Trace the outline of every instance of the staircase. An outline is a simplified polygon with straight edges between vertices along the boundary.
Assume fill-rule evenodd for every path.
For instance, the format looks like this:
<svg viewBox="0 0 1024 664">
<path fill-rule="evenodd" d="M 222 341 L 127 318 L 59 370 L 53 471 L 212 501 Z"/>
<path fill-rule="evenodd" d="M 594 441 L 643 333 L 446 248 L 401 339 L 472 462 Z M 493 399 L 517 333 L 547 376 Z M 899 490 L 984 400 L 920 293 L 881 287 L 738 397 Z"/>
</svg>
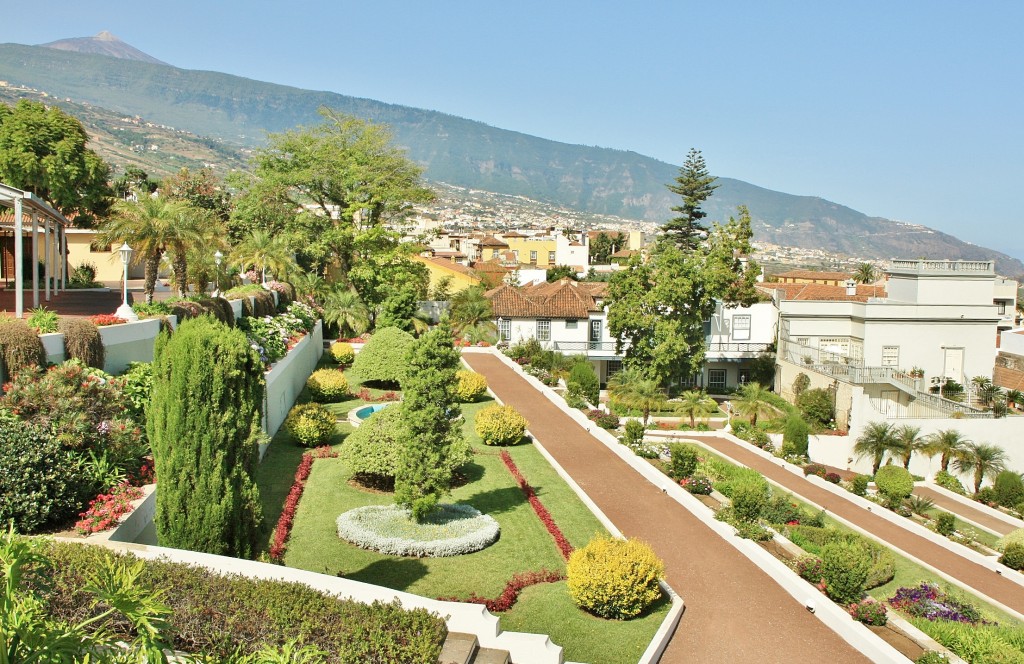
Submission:
<svg viewBox="0 0 1024 664">
<path fill-rule="evenodd" d="M 443 646 L 437 664 L 511 664 L 509 651 L 480 647 L 476 636 L 472 634 L 449 632 Z"/>
</svg>

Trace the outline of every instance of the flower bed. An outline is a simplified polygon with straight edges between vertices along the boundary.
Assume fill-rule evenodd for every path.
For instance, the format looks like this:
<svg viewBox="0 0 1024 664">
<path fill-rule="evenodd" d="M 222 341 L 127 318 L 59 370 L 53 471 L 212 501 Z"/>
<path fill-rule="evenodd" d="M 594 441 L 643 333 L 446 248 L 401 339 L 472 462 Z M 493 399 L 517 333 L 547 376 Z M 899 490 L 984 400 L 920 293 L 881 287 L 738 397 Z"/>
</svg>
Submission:
<svg viewBox="0 0 1024 664">
<path fill-rule="evenodd" d="M 419 524 L 412 519 L 410 510 L 394 505 L 373 505 L 352 509 L 340 515 L 336 521 L 339 537 L 359 547 L 397 556 L 432 557 L 456 556 L 478 551 L 496 542 L 500 534 L 500 528 L 496 520 L 466 504 L 438 505 L 436 511 Z"/>
<path fill-rule="evenodd" d="M 338 455 L 327 446 L 302 454 L 302 459 L 296 471 L 293 484 L 287 496 L 283 510 L 275 527 L 273 541 L 269 550 L 269 557 L 276 562 L 281 562 L 285 553 L 293 524 L 296 511 L 312 467 L 313 461 L 319 458 L 332 458 Z"/>
<path fill-rule="evenodd" d="M 88 509 L 80 514 L 81 519 L 75 524 L 75 528 L 80 534 L 87 535 L 107 530 L 117 525 L 122 516 L 130 513 L 134 508 L 131 502 L 143 497 L 143 490 L 126 482 L 118 485 L 106 493 L 99 495 L 89 503 Z"/>
</svg>

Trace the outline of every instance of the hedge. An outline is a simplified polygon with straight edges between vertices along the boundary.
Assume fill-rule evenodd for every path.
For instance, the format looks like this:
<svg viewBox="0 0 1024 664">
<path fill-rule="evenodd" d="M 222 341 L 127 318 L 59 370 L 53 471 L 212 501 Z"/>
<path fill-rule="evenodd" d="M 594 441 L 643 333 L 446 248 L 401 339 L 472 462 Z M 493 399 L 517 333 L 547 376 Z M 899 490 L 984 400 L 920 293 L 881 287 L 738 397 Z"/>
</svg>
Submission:
<svg viewBox="0 0 1024 664">
<path fill-rule="evenodd" d="M 373 382 L 392 387 L 400 386 L 406 375 L 406 358 L 415 341 L 412 335 L 397 328 L 392 327 L 378 330 L 356 356 L 353 365 L 353 370 L 364 383 Z"/>
</svg>

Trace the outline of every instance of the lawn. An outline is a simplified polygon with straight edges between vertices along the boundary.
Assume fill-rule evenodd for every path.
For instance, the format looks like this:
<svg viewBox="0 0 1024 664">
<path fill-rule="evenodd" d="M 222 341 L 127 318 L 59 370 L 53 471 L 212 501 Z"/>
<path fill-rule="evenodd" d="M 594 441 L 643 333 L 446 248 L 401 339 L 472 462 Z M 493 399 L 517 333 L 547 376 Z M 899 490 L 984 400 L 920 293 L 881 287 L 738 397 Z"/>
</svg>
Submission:
<svg viewBox="0 0 1024 664">
<path fill-rule="evenodd" d="M 474 459 L 461 470 L 466 482 L 453 489 L 450 501 L 467 503 L 497 519 L 502 527 L 499 541 L 477 553 L 447 558 L 401 558 L 364 550 L 339 539 L 335 529 L 336 516 L 357 506 L 391 503 L 391 495 L 370 491 L 350 483 L 351 473 L 339 459 L 316 460 L 298 509 L 285 558 L 286 565 L 388 587 L 428 597 L 497 597 L 513 574 L 544 569 L 565 572 L 565 563 L 552 539 L 499 457 L 499 449 L 484 446 L 472 428 L 475 413 L 493 402 L 489 400 L 463 405 L 463 432 L 475 452 Z M 634 662 L 647 646 L 671 606 L 666 599 L 643 618 L 626 622 L 608 621 L 591 616 L 574 607 L 563 582 L 529 587 L 512 610 L 502 616 L 504 629 L 547 634 L 564 649 L 568 661 Z M 584 546 L 594 534 L 607 532 L 596 518 L 530 442 L 505 448 L 574 548 Z M 285 431 L 277 435 L 257 475 L 264 509 L 268 542 L 304 450 L 294 445 Z M 355 398 L 329 406 L 342 420 L 347 412 L 366 403 Z M 331 443 L 339 447 L 352 428 L 347 422 L 341 422 Z M 350 376 L 354 391 L 360 388 Z"/>
</svg>

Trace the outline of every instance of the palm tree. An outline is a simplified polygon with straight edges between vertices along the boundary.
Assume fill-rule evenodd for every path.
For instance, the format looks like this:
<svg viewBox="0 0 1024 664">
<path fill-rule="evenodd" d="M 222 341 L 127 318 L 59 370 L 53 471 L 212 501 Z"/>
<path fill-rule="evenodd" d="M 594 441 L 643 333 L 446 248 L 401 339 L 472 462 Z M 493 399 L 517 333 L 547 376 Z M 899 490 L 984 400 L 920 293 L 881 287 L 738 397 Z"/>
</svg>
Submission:
<svg viewBox="0 0 1024 664">
<path fill-rule="evenodd" d="M 291 273 L 298 271 L 298 266 L 286 235 L 275 235 L 266 230 L 258 229 L 249 233 L 234 249 L 231 260 L 244 266 L 252 265 L 261 272 L 261 278 L 265 282 L 268 269 L 277 278 L 285 278 Z"/>
<path fill-rule="evenodd" d="M 867 425 L 863 433 L 854 444 L 853 451 L 858 460 L 865 457 L 872 457 L 872 474 L 876 474 L 886 454 L 898 454 L 901 450 L 893 425 L 885 422 L 872 422 Z"/>
<path fill-rule="evenodd" d="M 741 387 L 738 398 L 732 401 L 734 411 L 741 416 L 749 418 L 752 426 L 756 426 L 758 417 L 762 415 L 766 417 L 781 413 L 780 409 L 773 405 L 768 399 L 769 391 L 756 382 L 752 382 Z"/>
<path fill-rule="evenodd" d="M 702 391 L 696 390 L 688 390 L 681 395 L 679 401 L 674 404 L 676 410 L 684 415 L 688 415 L 691 429 L 695 427 L 695 417 L 704 417 L 717 411 L 717 402 Z"/>
<path fill-rule="evenodd" d="M 954 466 L 958 472 L 974 473 L 974 492 L 977 494 L 985 477 L 995 475 L 1006 469 L 1007 454 L 1003 449 L 995 445 L 984 443 L 970 443 L 963 454 L 954 460 Z"/>
<path fill-rule="evenodd" d="M 972 441 L 964 438 L 960 432 L 954 429 L 948 429 L 939 431 L 928 436 L 924 451 L 931 456 L 941 453 L 941 470 L 947 472 L 950 461 L 954 460 L 967 450 Z"/>
<path fill-rule="evenodd" d="M 451 299 L 450 316 L 453 329 L 458 336 L 469 338 L 487 339 L 496 335 L 497 328 L 493 320 L 493 309 L 490 300 L 485 297 L 483 288 L 479 286 L 472 286 L 456 293 Z"/>
<path fill-rule="evenodd" d="M 292 277 L 292 283 L 295 288 L 298 295 L 311 297 L 318 302 L 322 300 L 328 288 L 328 284 L 325 279 L 315 272 L 300 271 Z"/>
<path fill-rule="evenodd" d="M 920 435 L 921 429 L 910 425 L 903 425 L 896 429 L 894 432 L 899 449 L 898 454 L 902 459 L 904 468 L 909 469 L 909 464 L 914 453 L 925 449 L 926 443 L 926 439 Z"/>
<path fill-rule="evenodd" d="M 1015 408 L 1020 408 L 1024 403 L 1024 394 L 1019 390 L 1016 389 L 1007 391 L 1005 397 L 1008 404 Z"/>
<path fill-rule="evenodd" d="M 338 325 L 339 337 L 355 337 L 369 329 L 370 321 L 369 310 L 355 291 L 341 284 L 334 284 L 325 297 L 323 318 L 326 323 Z"/>
<path fill-rule="evenodd" d="M 875 282 L 877 278 L 877 270 L 869 263 L 864 262 L 858 265 L 853 277 L 856 282 L 863 284 L 867 284 Z"/>
<path fill-rule="evenodd" d="M 627 408 L 640 410 L 643 414 L 643 424 L 647 424 L 651 412 L 665 401 L 667 396 L 657 380 L 648 378 L 644 373 L 632 368 L 627 368 L 615 374 L 608 382 L 608 391 L 610 400 L 620 403 Z"/>
</svg>

